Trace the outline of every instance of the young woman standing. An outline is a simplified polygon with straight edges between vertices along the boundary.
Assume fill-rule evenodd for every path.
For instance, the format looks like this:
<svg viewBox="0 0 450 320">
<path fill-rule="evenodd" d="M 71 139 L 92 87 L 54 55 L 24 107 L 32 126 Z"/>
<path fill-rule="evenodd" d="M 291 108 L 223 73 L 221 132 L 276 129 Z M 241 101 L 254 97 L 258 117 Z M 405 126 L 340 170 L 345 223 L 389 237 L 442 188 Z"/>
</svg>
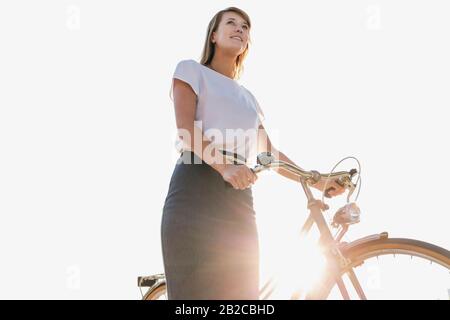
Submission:
<svg viewBox="0 0 450 320">
<path fill-rule="evenodd" d="M 258 178 L 248 166 L 259 152 L 271 151 L 279 159 L 295 164 L 272 145 L 262 123 L 265 115 L 253 94 L 238 82 L 249 47 L 251 22 L 249 16 L 239 8 L 231 7 L 218 12 L 209 23 L 201 61 L 185 60 L 179 62 L 174 72 L 171 93 L 175 108 L 176 124 L 180 134 L 181 156 L 174 169 L 163 210 L 161 230 L 163 257 L 169 299 L 199 300 L 203 299 L 218 300 L 257 300 L 259 291 L 259 256 L 258 235 L 251 187 Z M 335 189 L 329 193 L 334 196 L 345 191 L 337 184 L 330 180 L 328 185 Z M 280 168 L 277 172 L 287 178 L 298 181 L 297 177 Z M 322 191 L 325 182 L 323 178 L 314 187 Z M 232 155 L 236 161 L 228 161 L 224 154 Z"/>
</svg>

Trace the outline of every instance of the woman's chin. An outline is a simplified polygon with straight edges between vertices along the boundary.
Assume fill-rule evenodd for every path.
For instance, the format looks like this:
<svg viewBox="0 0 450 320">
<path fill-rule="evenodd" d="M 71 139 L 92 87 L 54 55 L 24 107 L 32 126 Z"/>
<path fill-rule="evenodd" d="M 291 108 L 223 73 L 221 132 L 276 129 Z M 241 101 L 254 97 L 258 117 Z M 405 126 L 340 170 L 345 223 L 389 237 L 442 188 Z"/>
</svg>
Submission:
<svg viewBox="0 0 450 320">
<path fill-rule="evenodd" d="M 245 49 L 240 46 L 239 46 L 233 45 L 235 46 L 230 46 L 226 48 L 226 51 L 233 55 L 237 56 L 243 53 Z"/>
</svg>

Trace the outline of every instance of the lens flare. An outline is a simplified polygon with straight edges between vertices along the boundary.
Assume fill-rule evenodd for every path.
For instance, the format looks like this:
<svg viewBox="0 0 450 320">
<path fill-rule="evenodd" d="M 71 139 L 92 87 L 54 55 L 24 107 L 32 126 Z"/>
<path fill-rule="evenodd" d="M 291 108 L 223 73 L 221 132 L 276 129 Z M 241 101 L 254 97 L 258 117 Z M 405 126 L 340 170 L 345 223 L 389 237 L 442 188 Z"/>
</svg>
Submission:
<svg viewBox="0 0 450 320">
<path fill-rule="evenodd" d="M 301 237 L 297 235 L 292 237 L 288 243 L 283 249 L 273 253 L 272 266 L 274 280 L 275 290 L 270 299 L 291 299 L 295 292 L 295 298 L 303 298 L 320 280 L 325 270 L 326 260 L 319 245 L 310 239 Z"/>
</svg>

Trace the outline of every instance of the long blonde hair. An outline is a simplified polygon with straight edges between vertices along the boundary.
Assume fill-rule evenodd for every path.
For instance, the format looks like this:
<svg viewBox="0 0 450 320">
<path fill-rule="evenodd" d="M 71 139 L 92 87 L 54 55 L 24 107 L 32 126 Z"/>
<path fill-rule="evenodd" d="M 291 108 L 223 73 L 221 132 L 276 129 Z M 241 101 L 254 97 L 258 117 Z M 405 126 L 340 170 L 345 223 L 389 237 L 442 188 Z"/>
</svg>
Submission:
<svg viewBox="0 0 450 320">
<path fill-rule="evenodd" d="M 245 20 L 248 25 L 250 32 L 251 26 L 251 22 L 249 16 L 242 10 L 236 7 L 229 7 L 216 13 L 209 23 L 207 30 L 207 34 L 203 49 L 200 61 L 201 65 L 206 65 L 210 64 L 214 56 L 215 52 L 215 45 L 211 42 L 212 33 L 216 32 L 223 15 L 226 12 L 234 12 L 238 14 Z M 244 69 L 243 62 L 248 53 L 249 45 L 252 42 L 249 35 L 249 40 L 245 49 L 236 59 L 235 63 L 234 78 L 239 79 Z"/>
</svg>

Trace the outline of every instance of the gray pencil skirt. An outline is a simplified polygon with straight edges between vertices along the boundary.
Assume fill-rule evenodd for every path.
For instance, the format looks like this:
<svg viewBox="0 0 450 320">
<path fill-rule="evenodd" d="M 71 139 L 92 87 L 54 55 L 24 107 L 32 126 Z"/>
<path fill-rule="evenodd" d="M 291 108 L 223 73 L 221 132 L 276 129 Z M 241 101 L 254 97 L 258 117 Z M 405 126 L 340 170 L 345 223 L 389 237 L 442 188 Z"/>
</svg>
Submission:
<svg viewBox="0 0 450 320">
<path fill-rule="evenodd" d="M 227 186 L 219 173 L 202 161 L 193 152 L 183 152 L 179 160 L 190 158 L 192 164 L 178 162 L 175 166 L 170 182 L 169 189 L 164 203 L 161 227 L 161 233 L 163 260 L 167 284 L 168 300 L 254 300 L 258 299 L 259 285 L 259 248 L 257 228 L 251 188 L 238 190 Z M 194 165 L 194 160 L 201 163 Z"/>
</svg>

